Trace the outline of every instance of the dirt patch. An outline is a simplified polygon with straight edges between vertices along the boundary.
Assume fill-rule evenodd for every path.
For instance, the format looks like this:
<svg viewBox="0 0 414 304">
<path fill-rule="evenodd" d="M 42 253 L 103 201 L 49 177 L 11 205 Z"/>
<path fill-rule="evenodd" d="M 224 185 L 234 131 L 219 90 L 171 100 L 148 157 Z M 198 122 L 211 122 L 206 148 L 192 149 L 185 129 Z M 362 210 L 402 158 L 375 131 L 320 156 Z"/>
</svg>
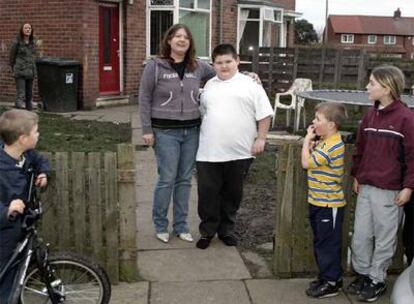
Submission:
<svg viewBox="0 0 414 304">
<path fill-rule="evenodd" d="M 240 241 L 238 246 L 242 250 L 253 250 L 258 246 L 262 244 L 272 242 L 272 236 L 274 228 L 275 220 L 276 190 L 275 162 L 276 160 L 274 147 L 269 147 L 264 154 L 258 157 L 252 164 L 248 175 L 245 181 L 243 199 L 238 214 L 236 224 L 236 232 Z"/>
</svg>

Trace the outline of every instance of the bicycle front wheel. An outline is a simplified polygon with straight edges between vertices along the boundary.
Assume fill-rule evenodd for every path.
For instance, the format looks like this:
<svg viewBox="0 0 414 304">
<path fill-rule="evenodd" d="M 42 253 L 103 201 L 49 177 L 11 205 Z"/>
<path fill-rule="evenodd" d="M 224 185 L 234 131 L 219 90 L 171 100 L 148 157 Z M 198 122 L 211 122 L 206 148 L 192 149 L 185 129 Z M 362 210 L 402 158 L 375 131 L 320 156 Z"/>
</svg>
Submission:
<svg viewBox="0 0 414 304">
<path fill-rule="evenodd" d="M 63 296 L 65 304 L 105 304 L 109 303 L 111 292 L 111 286 L 107 275 L 103 269 L 95 263 L 81 256 L 70 253 L 58 253 L 50 256 L 48 260 L 51 267 L 53 280 L 51 284 L 54 291 Z M 21 304 L 47 304 L 52 303 L 49 296 L 45 283 L 43 282 L 39 268 L 36 265 L 29 270 L 24 282 L 21 297 Z"/>
</svg>

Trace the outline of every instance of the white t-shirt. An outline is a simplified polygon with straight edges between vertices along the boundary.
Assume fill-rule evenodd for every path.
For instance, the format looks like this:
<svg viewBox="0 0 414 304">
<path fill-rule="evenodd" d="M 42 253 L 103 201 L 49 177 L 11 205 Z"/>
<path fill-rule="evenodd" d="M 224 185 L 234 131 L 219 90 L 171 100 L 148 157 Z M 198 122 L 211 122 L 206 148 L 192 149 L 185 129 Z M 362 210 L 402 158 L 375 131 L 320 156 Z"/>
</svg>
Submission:
<svg viewBox="0 0 414 304">
<path fill-rule="evenodd" d="M 214 162 L 222 162 L 241 159 L 252 158 L 251 151 L 254 141 L 257 136 L 257 127 L 256 122 L 274 114 L 268 98 L 262 86 L 256 83 L 249 77 L 238 72 L 230 80 L 220 80 L 217 76 L 209 80 L 206 84 L 201 96 L 200 109 L 202 117 L 199 146 L 196 158 L 197 161 Z"/>
</svg>

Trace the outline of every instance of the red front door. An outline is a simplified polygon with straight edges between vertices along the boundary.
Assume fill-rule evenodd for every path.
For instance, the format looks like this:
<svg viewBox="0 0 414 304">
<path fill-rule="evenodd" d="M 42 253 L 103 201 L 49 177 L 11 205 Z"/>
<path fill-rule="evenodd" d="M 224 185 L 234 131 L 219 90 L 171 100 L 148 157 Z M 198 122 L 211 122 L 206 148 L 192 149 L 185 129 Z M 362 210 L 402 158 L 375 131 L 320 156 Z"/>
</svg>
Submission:
<svg viewBox="0 0 414 304">
<path fill-rule="evenodd" d="M 119 9 L 117 4 L 107 4 L 101 3 L 99 7 L 99 71 L 100 95 L 115 95 L 120 93 L 120 73 L 119 64 L 120 60 L 119 55 L 120 55 L 119 28 Z"/>
</svg>

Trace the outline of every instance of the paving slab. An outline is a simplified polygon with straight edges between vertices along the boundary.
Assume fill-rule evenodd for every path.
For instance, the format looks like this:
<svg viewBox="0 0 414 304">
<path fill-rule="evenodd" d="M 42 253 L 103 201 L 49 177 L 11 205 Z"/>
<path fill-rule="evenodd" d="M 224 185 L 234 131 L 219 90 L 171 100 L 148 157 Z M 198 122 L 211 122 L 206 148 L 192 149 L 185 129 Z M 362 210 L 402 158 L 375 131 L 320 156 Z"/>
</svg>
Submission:
<svg viewBox="0 0 414 304">
<path fill-rule="evenodd" d="M 184 281 L 188 282 L 204 280 L 237 280 L 251 278 L 251 277 L 240 255 L 235 247 L 228 247 L 215 239 L 211 246 L 205 250 L 201 250 L 197 248 L 187 249 L 154 250 L 142 251 L 138 251 L 138 266 L 141 276 L 144 280 L 164 282 L 169 281 Z"/>
<path fill-rule="evenodd" d="M 309 279 L 272 280 L 260 279 L 258 280 L 246 280 L 245 282 L 253 304 L 325 304 L 329 303 L 342 304 L 349 304 L 351 303 L 347 296 L 342 293 L 337 297 L 322 299 L 313 299 L 306 296 L 305 291 L 310 281 Z"/>
<path fill-rule="evenodd" d="M 243 282 L 241 281 L 205 281 L 201 282 L 166 282 L 152 283 L 151 292 L 151 304 L 234 304 L 250 304 L 250 300 Z"/>
<path fill-rule="evenodd" d="M 149 282 L 139 282 L 135 283 L 121 283 L 112 286 L 112 294 L 110 304 L 149 304 L 148 297 L 149 299 Z"/>
</svg>

